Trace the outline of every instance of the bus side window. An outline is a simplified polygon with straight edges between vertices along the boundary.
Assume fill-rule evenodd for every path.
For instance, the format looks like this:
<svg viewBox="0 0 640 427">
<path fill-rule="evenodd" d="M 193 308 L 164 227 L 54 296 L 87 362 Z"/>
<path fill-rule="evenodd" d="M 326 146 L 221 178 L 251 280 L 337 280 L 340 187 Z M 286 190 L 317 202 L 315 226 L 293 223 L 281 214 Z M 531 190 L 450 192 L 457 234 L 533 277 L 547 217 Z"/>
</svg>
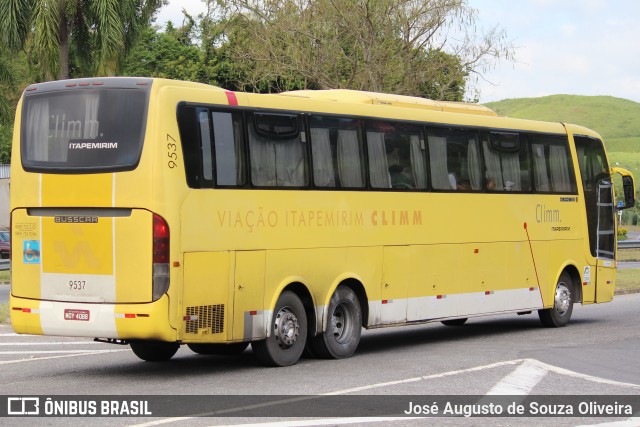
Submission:
<svg viewBox="0 0 640 427">
<path fill-rule="evenodd" d="M 485 162 L 486 189 L 490 191 L 509 191 L 522 192 L 531 190 L 529 152 L 526 138 L 518 133 L 508 132 L 491 132 L 488 139 L 483 137 L 483 150 Z"/>
<path fill-rule="evenodd" d="M 207 172 L 203 171 L 203 164 L 208 161 L 203 159 L 202 134 L 204 129 L 205 144 L 210 147 L 209 132 L 209 128 L 206 110 L 183 104 L 178 107 L 178 119 L 180 136 L 184 160 L 186 178 L 188 186 L 192 188 L 202 188 L 211 187 L 211 172 Z M 211 164 L 210 157 L 207 164 Z"/>
<path fill-rule="evenodd" d="M 211 115 L 213 126 L 215 157 L 216 185 L 221 186 L 241 186 L 246 183 L 245 176 L 244 160 L 245 156 L 241 125 L 242 121 L 239 113 L 220 112 L 212 111 Z"/>
<path fill-rule="evenodd" d="M 247 124 L 251 165 L 251 175 L 253 185 L 261 187 L 303 187 L 307 185 L 306 163 L 304 134 L 300 129 L 297 116 L 290 115 L 253 113 L 249 115 L 250 119 Z"/>
<path fill-rule="evenodd" d="M 431 181 L 433 189 L 437 190 L 458 191 L 481 191 L 483 184 L 482 175 L 480 167 L 481 163 L 480 152 L 478 141 L 478 136 L 476 132 L 452 129 L 441 129 L 433 128 L 428 130 L 428 145 L 430 165 Z"/>
<path fill-rule="evenodd" d="M 362 188 L 365 181 L 362 168 L 362 143 L 359 130 L 359 121 L 346 118 L 331 118 L 313 115 L 310 119 L 310 136 L 314 183 L 315 187 L 344 188 Z"/>
<path fill-rule="evenodd" d="M 412 189 L 426 189 L 427 183 L 424 136 L 421 128 L 410 125 L 377 121 L 368 123 L 367 128 L 367 138 L 369 161 L 369 170 L 372 187 L 377 188 Z"/>
<path fill-rule="evenodd" d="M 562 136 L 536 135 L 530 135 L 535 188 L 536 192 L 575 193 L 576 187 L 575 176 L 571 164 L 567 138 Z"/>
</svg>

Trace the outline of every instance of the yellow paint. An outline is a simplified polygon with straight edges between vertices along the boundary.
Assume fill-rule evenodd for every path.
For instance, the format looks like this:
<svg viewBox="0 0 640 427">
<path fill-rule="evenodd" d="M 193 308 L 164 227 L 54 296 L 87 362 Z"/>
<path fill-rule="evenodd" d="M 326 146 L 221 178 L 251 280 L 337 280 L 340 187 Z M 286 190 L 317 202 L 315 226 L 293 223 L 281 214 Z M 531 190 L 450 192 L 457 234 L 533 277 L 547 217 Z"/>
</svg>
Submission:
<svg viewBox="0 0 640 427">
<path fill-rule="evenodd" d="M 229 302 L 229 276 L 230 252 L 195 252 L 184 254 L 184 290 L 182 316 L 187 315 L 187 307 L 199 307 L 224 306 L 224 332 L 217 333 L 208 327 L 200 327 L 188 334 L 185 330 L 186 321 L 183 326 L 180 332 L 183 340 L 190 341 L 205 341 L 226 342 L 229 332 L 232 306 Z"/>
</svg>

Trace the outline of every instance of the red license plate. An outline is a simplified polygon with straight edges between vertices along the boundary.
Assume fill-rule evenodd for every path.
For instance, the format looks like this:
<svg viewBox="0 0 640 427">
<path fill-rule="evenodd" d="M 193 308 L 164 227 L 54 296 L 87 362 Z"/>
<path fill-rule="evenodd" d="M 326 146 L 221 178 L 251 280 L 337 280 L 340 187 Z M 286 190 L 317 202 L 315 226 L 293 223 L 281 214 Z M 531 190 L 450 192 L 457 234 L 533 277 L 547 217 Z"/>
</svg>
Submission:
<svg viewBox="0 0 640 427">
<path fill-rule="evenodd" d="M 90 311 L 88 310 L 69 309 L 65 309 L 64 312 L 64 319 L 67 320 L 85 321 L 89 321 L 90 317 Z"/>
</svg>

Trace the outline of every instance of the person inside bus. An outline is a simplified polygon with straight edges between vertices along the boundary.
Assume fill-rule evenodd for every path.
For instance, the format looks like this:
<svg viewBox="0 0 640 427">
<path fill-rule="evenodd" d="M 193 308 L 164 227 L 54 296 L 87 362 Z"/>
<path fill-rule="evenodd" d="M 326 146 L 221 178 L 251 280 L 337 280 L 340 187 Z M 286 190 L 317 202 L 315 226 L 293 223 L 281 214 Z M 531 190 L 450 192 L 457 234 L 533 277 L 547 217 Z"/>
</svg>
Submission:
<svg viewBox="0 0 640 427">
<path fill-rule="evenodd" d="M 403 167 L 397 164 L 395 165 L 390 165 L 389 169 L 391 180 L 392 188 L 414 188 L 413 181 L 410 175 L 410 170 L 408 170 L 408 167 Z"/>
<path fill-rule="evenodd" d="M 493 177 L 488 177 L 486 183 L 486 189 L 490 191 L 495 191 L 496 189 L 496 179 Z"/>
</svg>

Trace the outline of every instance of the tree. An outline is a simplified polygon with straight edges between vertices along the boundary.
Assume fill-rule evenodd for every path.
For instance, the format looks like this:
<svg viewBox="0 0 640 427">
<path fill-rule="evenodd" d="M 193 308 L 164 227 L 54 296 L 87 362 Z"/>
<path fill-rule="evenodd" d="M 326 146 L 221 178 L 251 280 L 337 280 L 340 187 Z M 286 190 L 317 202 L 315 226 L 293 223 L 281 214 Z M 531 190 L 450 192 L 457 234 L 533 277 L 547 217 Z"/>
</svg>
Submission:
<svg viewBox="0 0 640 427">
<path fill-rule="evenodd" d="M 184 25 L 176 29 L 170 21 L 166 26 L 164 32 L 160 32 L 155 28 L 150 26 L 142 32 L 139 42 L 134 48 L 123 65 L 122 75 L 156 77 L 204 82 L 208 82 L 207 67 L 201 49 L 193 42 L 195 38 L 193 34 L 195 23 L 194 19 L 189 16 Z"/>
<path fill-rule="evenodd" d="M 1 0 L 0 5 L 0 36 L 8 47 L 13 50 L 26 49 L 30 63 L 42 72 L 44 79 L 60 78 L 64 79 L 69 77 L 70 52 L 74 51 L 82 65 L 85 74 L 111 75 L 116 73 L 123 57 L 131 48 L 140 30 L 146 26 L 154 13 L 167 0 Z"/>
<path fill-rule="evenodd" d="M 251 70 L 250 78 L 255 82 L 282 79 L 302 82 L 305 87 L 330 88 L 345 88 L 431 97 L 438 99 L 461 100 L 470 76 L 480 76 L 498 60 L 512 58 L 512 48 L 507 42 L 505 33 L 497 28 L 481 34 L 476 27 L 476 11 L 468 6 L 466 0 L 228 0 L 224 3 L 227 22 L 237 22 L 242 30 L 242 43 L 232 44 L 234 62 L 245 70 Z"/>
</svg>

